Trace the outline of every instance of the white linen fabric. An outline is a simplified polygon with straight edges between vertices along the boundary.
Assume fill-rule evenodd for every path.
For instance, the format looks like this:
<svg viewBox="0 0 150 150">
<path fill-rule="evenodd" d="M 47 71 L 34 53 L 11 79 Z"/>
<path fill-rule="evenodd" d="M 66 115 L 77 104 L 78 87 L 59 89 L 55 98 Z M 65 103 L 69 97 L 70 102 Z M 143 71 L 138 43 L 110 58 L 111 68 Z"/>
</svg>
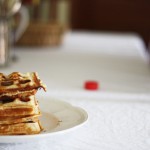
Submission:
<svg viewBox="0 0 150 150">
<path fill-rule="evenodd" d="M 148 150 L 150 146 L 150 75 L 150 70 L 144 44 L 140 37 L 134 34 L 118 34 L 79 32 L 73 32 L 66 34 L 63 45 L 56 48 L 45 47 L 37 48 L 17 48 L 16 53 L 18 60 L 17 62 L 13 62 L 8 68 L 0 68 L 0 71 L 7 74 L 15 71 L 24 72 L 36 71 L 47 86 L 47 94 L 40 91 L 38 92 L 40 96 L 53 97 L 67 101 L 74 105 L 84 108 L 89 113 L 89 121 L 82 127 L 70 132 L 32 143 L 8 144 L 0 144 L 0 150 L 23 150 L 28 149 L 35 150 L 47 150 L 51 149 L 56 150 L 86 150 L 114 150 L 128 150 L 132 149 L 141 150 Z M 95 80 L 101 85 L 98 91 L 89 91 L 84 89 L 84 82 L 88 80 Z"/>
<path fill-rule="evenodd" d="M 29 48 L 31 49 L 22 48 L 17 51 L 18 61 L 14 63 L 8 68 L 1 69 L 2 72 L 6 73 L 10 73 L 14 71 L 26 72 L 33 71 L 37 71 L 41 77 L 46 83 L 48 87 L 52 93 L 56 91 L 63 91 L 70 92 L 81 91 L 85 92 L 83 89 L 84 82 L 88 80 L 95 80 L 100 83 L 101 88 L 99 92 L 103 91 L 116 92 L 139 93 L 149 93 L 150 86 L 149 81 L 150 83 L 150 70 L 149 64 L 144 61 L 141 57 L 126 57 L 122 54 L 123 56 L 110 55 L 106 54 L 88 53 L 82 53 L 66 51 L 62 47 L 54 50 L 49 48 L 45 49 L 36 48 L 36 49 Z"/>
<path fill-rule="evenodd" d="M 128 150 L 132 149 L 141 150 L 141 149 L 148 150 L 150 145 L 150 108 L 149 110 L 150 105 L 149 101 L 145 101 L 141 102 L 137 100 L 135 101 L 128 99 L 128 102 L 121 99 L 118 101 L 111 99 L 101 99 L 97 100 L 91 99 L 69 99 L 65 98 L 65 101 L 67 101 L 74 105 L 84 108 L 89 114 L 89 119 L 87 123 L 83 126 L 67 133 L 65 133 L 48 138 L 44 138 L 40 141 L 28 143 L 12 144 L 0 144 L 0 150 L 17 150 L 21 149 L 24 150 L 28 149 L 35 150 L 47 150 L 51 149 L 56 150 L 66 150 L 70 149 L 75 150 L 85 150 L 83 149 L 92 150 L 101 150 L 99 149 L 108 150 L 112 149 L 117 150 Z"/>
<path fill-rule="evenodd" d="M 125 33 L 107 32 L 69 32 L 71 33 L 67 33 L 64 39 L 64 47 L 66 47 L 66 51 L 70 51 L 74 52 L 75 51 L 81 53 L 95 53 L 112 55 L 126 57 L 138 57 L 146 61 L 148 59 L 147 55 L 147 51 L 145 51 L 146 48 L 144 43 L 142 39 L 138 34 L 134 33 Z"/>
</svg>

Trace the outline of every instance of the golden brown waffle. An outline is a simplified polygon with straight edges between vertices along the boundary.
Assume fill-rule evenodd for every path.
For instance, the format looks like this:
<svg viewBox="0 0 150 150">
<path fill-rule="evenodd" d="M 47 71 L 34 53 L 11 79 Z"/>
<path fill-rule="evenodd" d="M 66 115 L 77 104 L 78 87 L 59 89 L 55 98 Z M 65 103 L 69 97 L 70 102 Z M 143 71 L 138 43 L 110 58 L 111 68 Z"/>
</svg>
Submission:
<svg viewBox="0 0 150 150">
<path fill-rule="evenodd" d="M 0 125 L 9 124 L 25 123 L 32 122 L 36 122 L 40 119 L 37 118 L 41 115 L 32 115 L 34 116 L 20 117 L 20 116 L 15 118 L 15 117 L 4 118 L 0 120 Z"/>
<path fill-rule="evenodd" d="M 34 115 L 39 115 L 40 113 L 39 108 L 38 107 L 24 106 L 17 107 L 13 106 L 15 107 L 4 107 L 1 109 L 0 107 L 0 117 L 3 118 L 1 117 L 6 117 L 15 116 L 13 117 L 18 116 L 23 116 L 21 117 L 25 116 Z"/>
<path fill-rule="evenodd" d="M 43 88 L 46 92 L 46 87 L 42 82 L 38 76 L 36 72 L 34 72 L 23 74 L 18 72 L 14 72 L 8 75 L 4 75 L 3 73 L 0 73 L 0 135 L 13 135 L 32 134 L 36 134 L 41 132 L 42 130 L 38 117 L 41 115 L 38 103 L 36 99 L 35 100 L 35 95 L 38 89 Z"/>
<path fill-rule="evenodd" d="M 0 108 L 2 107 L 6 107 L 9 106 L 7 107 L 17 106 L 15 107 L 20 106 L 33 106 L 33 107 L 38 105 L 38 102 L 36 100 L 34 95 L 29 95 L 31 96 L 21 97 L 16 97 L 12 96 L 12 97 L 5 96 L 0 98 Z"/>
<path fill-rule="evenodd" d="M 46 87 L 39 78 L 37 73 L 35 72 L 28 73 L 24 74 L 22 74 L 18 72 L 14 72 L 8 75 L 4 75 L 3 73 L 0 73 L 0 95 L 3 94 L 3 96 L 6 92 L 6 94 L 11 93 L 15 93 L 13 94 L 23 91 L 30 91 L 34 89 L 43 88 L 46 92 Z"/>
<path fill-rule="evenodd" d="M 1 117 L 20 116 L 24 116 L 35 115 L 39 115 L 40 113 L 38 104 L 36 100 L 35 99 L 34 95 L 28 97 L 26 98 L 30 101 L 22 101 L 18 98 L 15 99 L 11 102 L 5 103 L 7 102 L 3 103 L 0 103 L 0 117 L 3 118 Z"/>
<path fill-rule="evenodd" d="M 25 98 L 28 97 L 32 95 L 35 95 L 37 91 L 37 89 L 32 89 L 34 90 L 26 91 L 16 91 L 5 93 L 0 94 L 0 101 L 4 100 L 5 98 L 6 100 L 18 98 L 22 99 L 22 101 L 27 101 L 29 100 Z"/>
<path fill-rule="evenodd" d="M 42 129 L 39 121 L 35 122 L 22 123 L 12 124 L 8 124 L 0 125 L 0 135 L 23 135 L 36 134 L 40 133 L 43 129 Z"/>
</svg>

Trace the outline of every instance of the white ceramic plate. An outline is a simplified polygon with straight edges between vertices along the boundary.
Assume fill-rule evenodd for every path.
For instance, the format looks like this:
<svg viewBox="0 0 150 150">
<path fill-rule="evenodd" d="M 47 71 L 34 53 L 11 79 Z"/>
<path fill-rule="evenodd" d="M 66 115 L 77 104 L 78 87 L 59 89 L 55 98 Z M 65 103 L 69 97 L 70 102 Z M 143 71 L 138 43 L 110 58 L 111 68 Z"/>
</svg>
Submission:
<svg viewBox="0 0 150 150">
<path fill-rule="evenodd" d="M 55 136 L 61 133 L 61 134 L 65 134 L 65 133 L 82 125 L 87 121 L 88 117 L 88 115 L 86 111 L 81 108 L 73 106 L 70 104 L 66 102 L 58 100 L 51 100 L 46 98 L 46 99 L 39 100 L 40 108 L 42 115 L 40 119 L 43 127 L 44 127 L 45 130 L 39 134 L 33 135 L 24 135 L 6 136 L 0 136 L 0 143 L 15 143 L 28 142 L 32 142 L 35 140 L 39 140 L 42 138 L 50 137 L 51 136 Z"/>
</svg>

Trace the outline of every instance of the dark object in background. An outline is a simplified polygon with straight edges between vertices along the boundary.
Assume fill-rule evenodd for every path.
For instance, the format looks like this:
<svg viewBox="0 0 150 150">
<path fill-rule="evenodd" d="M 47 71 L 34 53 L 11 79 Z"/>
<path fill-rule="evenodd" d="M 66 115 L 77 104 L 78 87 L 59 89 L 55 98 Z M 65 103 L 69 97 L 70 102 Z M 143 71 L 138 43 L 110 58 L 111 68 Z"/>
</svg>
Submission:
<svg viewBox="0 0 150 150">
<path fill-rule="evenodd" d="M 147 48 L 150 42 L 150 1 L 148 0 L 94 0 L 90 1 L 84 0 L 72 0 L 71 17 L 71 25 L 73 29 L 75 29 L 80 30 L 80 29 L 96 31 L 104 31 L 131 32 L 135 32 L 142 36 L 144 40 Z"/>
<path fill-rule="evenodd" d="M 17 42 L 16 45 L 25 46 L 58 46 L 62 44 L 64 32 L 67 31 L 67 23 L 62 23 L 59 19 L 59 11 L 58 11 L 60 4 L 61 1 L 68 3 L 68 1 L 67 0 L 22 0 L 23 4 L 28 10 L 30 17 L 30 23 L 26 30 L 22 36 Z"/>
<path fill-rule="evenodd" d="M 35 22 L 31 22 L 27 28 L 26 31 L 20 39 L 18 40 L 17 45 L 22 46 L 49 46 L 47 45 L 54 46 L 59 46 L 62 42 L 63 38 L 63 34 L 64 30 L 61 24 L 57 23 L 49 23 Z"/>
</svg>

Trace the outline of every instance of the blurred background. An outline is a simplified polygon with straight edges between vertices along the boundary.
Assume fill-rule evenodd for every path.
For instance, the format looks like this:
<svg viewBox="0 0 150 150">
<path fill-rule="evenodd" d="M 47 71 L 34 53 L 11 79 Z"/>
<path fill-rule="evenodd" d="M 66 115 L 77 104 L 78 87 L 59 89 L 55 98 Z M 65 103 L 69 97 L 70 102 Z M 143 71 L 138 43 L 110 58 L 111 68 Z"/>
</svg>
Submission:
<svg viewBox="0 0 150 150">
<path fill-rule="evenodd" d="M 148 0 L 95 0 L 89 1 L 81 0 L 83 1 L 77 0 L 73 0 L 72 2 L 71 17 L 71 24 L 73 29 L 83 29 L 105 31 L 109 31 L 130 32 L 135 32 L 141 35 L 143 38 L 147 46 L 149 42 L 150 38 L 150 1 Z"/>
<path fill-rule="evenodd" d="M 26 7 L 29 12 L 30 18 L 30 24 L 26 31 L 19 41 L 18 40 L 18 45 L 34 45 L 34 43 L 41 45 L 47 45 L 45 44 L 54 45 L 59 45 L 61 42 L 62 34 L 68 30 L 79 30 L 107 32 L 127 32 L 136 33 L 140 35 L 144 41 L 148 50 L 149 43 L 150 39 L 150 0 L 94 0 L 90 1 L 82 0 L 22 0 L 22 4 Z M 43 34 L 45 38 L 41 42 L 39 38 L 38 40 L 37 34 Z M 45 33 L 43 28 L 47 28 L 47 32 Z M 49 35 L 50 41 L 46 40 Z M 30 36 L 32 40 L 28 40 Z"/>
<path fill-rule="evenodd" d="M 0 27 L 0 63 L 3 67 L 0 68 L 0 72 L 8 75 L 13 72 L 19 72 L 23 73 L 30 72 L 37 72 L 42 80 L 47 86 L 47 92 L 38 92 L 38 97 L 42 96 L 44 100 L 51 100 L 52 97 L 72 102 L 87 109 L 89 116 L 88 125 L 83 132 L 76 132 L 76 138 L 69 137 L 70 141 L 66 140 L 66 136 L 62 134 L 65 141 L 56 139 L 56 142 L 45 142 L 34 148 L 41 147 L 41 149 L 50 149 L 49 146 L 58 149 L 66 149 L 75 145 L 74 149 L 105 149 L 132 149 L 138 150 L 142 148 L 145 150 L 149 150 L 150 144 L 150 91 L 150 12 L 150 0 L 22 0 L 22 5 L 20 10 L 12 16 L 8 18 L 4 11 L 5 16 L 1 15 L 1 10 L 6 6 L 4 2 L 12 3 L 13 2 L 19 4 L 19 0 L 0 0 L 0 16 L 0 23 L 4 23 Z M 8 37 L 6 26 L 9 21 L 11 28 L 11 46 L 9 52 L 13 53 L 8 59 L 9 65 L 5 65 L 8 47 L 7 43 Z M 2 145 L 2 149 L 17 148 L 17 144 L 11 144 L 9 148 Z M 23 145 L 19 144 L 18 149 L 28 149 L 30 145 Z M 92 83 L 87 87 L 88 82 Z M 96 83 L 93 88 L 93 81 Z M 89 134 L 85 134 L 89 130 Z"/>
<path fill-rule="evenodd" d="M 52 93 L 60 96 L 60 91 L 71 92 L 84 92 L 83 83 L 87 80 L 95 80 L 100 83 L 101 81 L 101 90 L 97 93 L 101 94 L 101 91 L 118 92 L 123 91 L 121 92 L 149 93 L 150 85 L 149 55 L 150 31 L 150 0 L 94 0 L 90 1 L 84 0 L 22 0 L 22 5 L 19 11 L 8 19 L 6 13 L 9 9 L 6 4 L 11 5 L 11 9 L 20 6 L 19 0 L 0 0 L 1 3 L 0 14 L 4 14 L 1 20 L 9 21 L 11 25 L 11 41 L 10 51 L 12 54 L 8 59 L 11 67 L 1 69 L 2 72 L 10 73 L 15 70 L 21 72 L 37 71 L 47 83 L 52 95 Z M 5 22 L 1 31 L 3 31 L 3 35 L 1 41 L 0 55 L 1 65 L 5 64 L 6 57 L 8 46 L 5 41 L 7 40 L 3 28 L 7 26 Z M 2 9 L 6 7 L 8 9 Z"/>
</svg>

